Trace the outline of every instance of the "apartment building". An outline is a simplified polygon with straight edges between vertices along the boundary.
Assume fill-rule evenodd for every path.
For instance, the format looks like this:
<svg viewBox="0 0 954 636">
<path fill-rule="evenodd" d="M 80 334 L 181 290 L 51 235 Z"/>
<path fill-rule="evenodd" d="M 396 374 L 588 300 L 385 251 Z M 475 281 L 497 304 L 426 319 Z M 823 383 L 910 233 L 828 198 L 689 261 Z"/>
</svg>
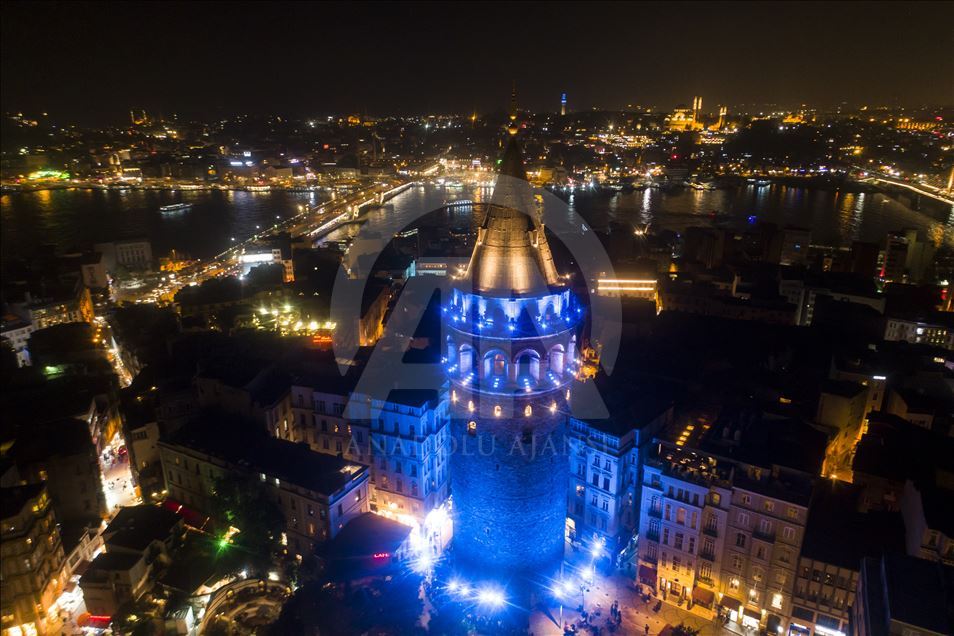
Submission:
<svg viewBox="0 0 954 636">
<path fill-rule="evenodd" d="M 2 529 L 0 548 L 0 610 L 3 634 L 41 634 L 59 633 L 54 620 L 48 613 L 68 582 L 63 551 L 57 523 L 50 498 L 43 483 L 0 488 L 0 509 L 2 513 Z"/>
<path fill-rule="evenodd" d="M 333 538 L 349 520 L 369 510 L 368 467 L 344 459 L 314 452 L 305 445 L 274 438 L 234 422 L 199 421 L 186 426 L 159 443 L 161 461 L 169 497 L 193 509 L 208 513 L 216 480 L 231 474 L 256 476 L 264 483 L 285 517 L 288 546 L 291 554 L 306 554 L 313 544 Z"/>
</svg>

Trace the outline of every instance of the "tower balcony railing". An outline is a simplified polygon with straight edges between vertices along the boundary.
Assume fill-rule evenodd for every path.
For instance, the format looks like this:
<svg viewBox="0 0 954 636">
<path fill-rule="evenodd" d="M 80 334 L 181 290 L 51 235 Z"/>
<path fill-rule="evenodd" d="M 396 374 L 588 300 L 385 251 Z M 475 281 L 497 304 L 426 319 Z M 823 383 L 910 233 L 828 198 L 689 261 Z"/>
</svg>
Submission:
<svg viewBox="0 0 954 636">
<path fill-rule="evenodd" d="M 520 320 L 509 319 L 505 320 L 496 320 L 485 315 L 470 314 L 466 315 L 455 307 L 445 307 L 443 311 L 447 325 L 455 330 L 472 336 L 511 339 L 547 337 L 575 328 L 583 317 L 583 307 L 569 308 L 558 314 L 551 314 Z"/>
</svg>

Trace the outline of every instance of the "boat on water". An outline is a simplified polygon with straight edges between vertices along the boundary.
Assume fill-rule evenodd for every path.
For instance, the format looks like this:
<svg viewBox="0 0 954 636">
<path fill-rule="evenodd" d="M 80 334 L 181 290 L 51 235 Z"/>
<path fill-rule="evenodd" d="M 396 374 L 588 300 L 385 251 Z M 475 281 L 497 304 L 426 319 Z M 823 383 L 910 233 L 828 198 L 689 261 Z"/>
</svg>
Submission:
<svg viewBox="0 0 954 636">
<path fill-rule="evenodd" d="M 763 187 L 771 185 L 771 181 L 767 179 L 756 179 L 751 178 L 747 179 L 748 183 L 757 187 Z"/>
<path fill-rule="evenodd" d="M 176 203 L 174 204 L 166 205 L 159 208 L 160 212 L 164 214 L 170 214 L 184 212 L 192 208 L 192 203 Z"/>
</svg>

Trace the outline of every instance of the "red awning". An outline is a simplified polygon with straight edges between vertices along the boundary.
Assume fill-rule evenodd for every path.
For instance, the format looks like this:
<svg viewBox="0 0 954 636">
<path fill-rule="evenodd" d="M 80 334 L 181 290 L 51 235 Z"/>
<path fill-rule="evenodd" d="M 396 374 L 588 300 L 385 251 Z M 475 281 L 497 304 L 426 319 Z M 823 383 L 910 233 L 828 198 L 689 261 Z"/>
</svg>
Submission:
<svg viewBox="0 0 954 636">
<path fill-rule="evenodd" d="M 720 604 L 727 609 L 732 610 L 738 611 L 742 606 L 742 602 L 736 599 L 726 595 L 724 596 Z"/>
<path fill-rule="evenodd" d="M 197 529 L 204 529 L 209 522 L 209 517 L 197 511 L 190 508 L 171 498 L 167 498 L 163 503 L 163 507 L 171 510 L 183 518 L 186 524 Z"/>
<path fill-rule="evenodd" d="M 693 601 L 708 607 L 712 604 L 715 596 L 713 591 L 700 587 L 693 587 L 692 596 Z"/>
<path fill-rule="evenodd" d="M 639 576 L 639 580 L 645 584 L 655 586 L 657 581 L 657 571 L 655 568 L 640 564 L 638 572 Z"/>
</svg>

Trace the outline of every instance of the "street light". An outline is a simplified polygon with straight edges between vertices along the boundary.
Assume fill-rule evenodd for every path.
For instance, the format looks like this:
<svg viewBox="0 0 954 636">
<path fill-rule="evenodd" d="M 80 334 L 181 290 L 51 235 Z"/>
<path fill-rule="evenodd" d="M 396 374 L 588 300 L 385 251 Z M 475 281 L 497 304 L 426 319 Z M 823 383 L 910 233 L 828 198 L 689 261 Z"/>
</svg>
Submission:
<svg viewBox="0 0 954 636">
<path fill-rule="evenodd" d="M 484 588 L 479 591 L 477 597 L 479 603 L 494 608 L 499 608 L 504 604 L 505 600 L 503 594 L 500 590 L 493 588 Z"/>
</svg>

